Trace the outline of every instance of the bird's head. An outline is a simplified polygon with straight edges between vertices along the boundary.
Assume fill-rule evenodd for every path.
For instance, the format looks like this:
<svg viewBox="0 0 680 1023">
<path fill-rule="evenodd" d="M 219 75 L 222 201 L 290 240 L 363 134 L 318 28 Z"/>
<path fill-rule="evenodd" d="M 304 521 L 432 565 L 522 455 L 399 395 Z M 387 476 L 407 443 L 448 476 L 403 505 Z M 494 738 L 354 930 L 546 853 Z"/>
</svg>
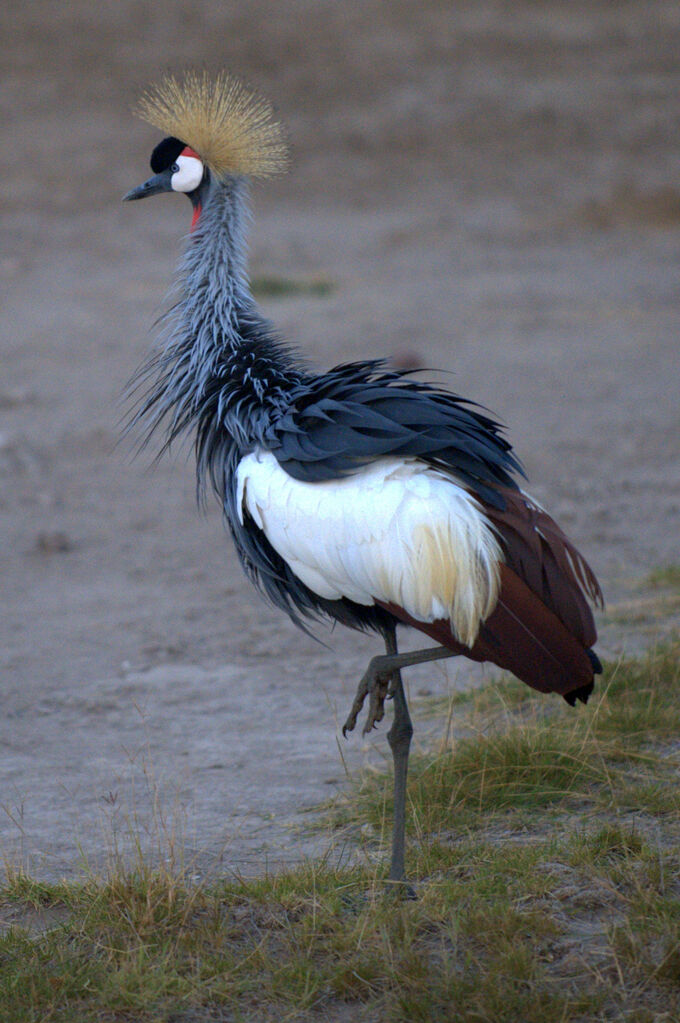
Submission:
<svg viewBox="0 0 680 1023">
<path fill-rule="evenodd" d="M 207 73 L 188 72 L 181 81 L 170 75 L 144 93 L 136 109 L 136 114 L 168 135 L 154 148 L 151 157 L 152 177 L 126 194 L 124 200 L 136 200 L 163 192 L 182 192 L 188 195 L 194 208 L 194 227 L 212 184 L 225 184 L 237 177 L 265 177 L 283 171 L 287 163 L 287 149 L 282 126 L 275 118 L 269 103 L 245 87 L 236 79 L 222 72 L 212 79 Z"/>
<path fill-rule="evenodd" d="M 197 153 L 182 141 L 174 137 L 166 137 L 153 150 L 150 160 L 150 165 L 154 173 L 147 181 L 131 190 L 123 197 L 125 201 L 141 199 L 161 192 L 172 191 L 185 193 L 194 201 L 203 185 L 209 176 L 207 169 Z"/>
</svg>

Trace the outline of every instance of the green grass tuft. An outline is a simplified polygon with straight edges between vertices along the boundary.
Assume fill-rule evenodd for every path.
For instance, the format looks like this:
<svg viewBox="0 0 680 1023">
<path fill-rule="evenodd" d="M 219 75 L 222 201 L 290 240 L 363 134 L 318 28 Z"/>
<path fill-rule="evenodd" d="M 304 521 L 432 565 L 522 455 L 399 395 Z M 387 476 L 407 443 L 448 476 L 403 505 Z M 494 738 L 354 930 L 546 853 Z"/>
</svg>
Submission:
<svg viewBox="0 0 680 1023">
<path fill-rule="evenodd" d="M 262 275 L 254 277 L 251 281 L 252 292 L 257 298 L 284 298 L 304 296 L 319 298 L 329 297 L 335 290 L 335 285 L 330 281 L 324 278 L 302 279 L 296 279 L 277 276 Z"/>
<path fill-rule="evenodd" d="M 651 652 L 645 657 L 607 665 L 587 708 L 574 709 L 512 683 L 486 687 L 467 701 L 455 704 L 468 717 L 458 720 L 458 726 L 474 733 L 472 737 L 457 739 L 440 752 L 413 758 L 408 791 L 410 825 L 419 834 L 430 835 L 450 831 L 451 827 L 484 828 L 496 816 L 509 814 L 519 818 L 543 808 L 555 811 L 588 807 L 632 809 L 641 804 L 658 815 L 680 812 L 679 760 L 675 742 L 680 730 L 680 643 L 676 640 Z M 390 777 L 370 774 L 364 778 L 360 793 L 335 809 L 338 825 L 359 824 L 368 820 L 377 832 L 384 831 L 385 811 L 391 798 Z"/>
<path fill-rule="evenodd" d="M 648 575 L 646 581 L 649 586 L 656 588 L 667 587 L 669 588 L 680 589 L 680 565 L 676 564 L 671 564 L 666 566 L 655 569 Z"/>
</svg>

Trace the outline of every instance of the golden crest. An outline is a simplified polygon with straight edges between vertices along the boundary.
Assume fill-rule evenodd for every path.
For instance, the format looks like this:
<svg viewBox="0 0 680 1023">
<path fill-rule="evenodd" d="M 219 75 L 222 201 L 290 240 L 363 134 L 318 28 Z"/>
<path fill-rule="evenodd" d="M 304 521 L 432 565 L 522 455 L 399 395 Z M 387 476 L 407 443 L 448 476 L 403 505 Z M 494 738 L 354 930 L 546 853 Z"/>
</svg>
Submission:
<svg viewBox="0 0 680 1023">
<path fill-rule="evenodd" d="M 188 71 L 181 80 L 170 74 L 142 94 L 135 111 L 137 115 L 167 135 L 176 137 L 193 149 L 213 173 L 220 178 L 239 175 L 265 177 L 279 173 L 286 169 L 288 158 L 284 127 L 277 121 L 270 103 L 243 85 L 239 80 L 224 72 L 211 76 L 206 72 Z"/>
</svg>

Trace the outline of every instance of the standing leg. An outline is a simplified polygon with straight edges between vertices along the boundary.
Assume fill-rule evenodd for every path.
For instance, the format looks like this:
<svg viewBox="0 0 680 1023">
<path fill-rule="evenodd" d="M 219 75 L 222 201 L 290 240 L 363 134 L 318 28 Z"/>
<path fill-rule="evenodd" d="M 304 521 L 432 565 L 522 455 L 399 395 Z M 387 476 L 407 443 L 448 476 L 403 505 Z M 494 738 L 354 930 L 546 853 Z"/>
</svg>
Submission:
<svg viewBox="0 0 680 1023">
<path fill-rule="evenodd" d="M 393 722 L 387 737 L 392 751 L 394 768 L 394 812 L 392 850 L 389 879 L 393 881 L 403 881 L 405 876 L 405 835 L 406 789 L 409 751 L 413 730 L 403 686 L 400 668 L 393 671 L 390 692 L 393 697 L 394 715 Z M 397 655 L 396 628 L 385 637 L 387 655 Z"/>
<path fill-rule="evenodd" d="M 369 710 L 363 732 L 367 735 L 383 717 L 383 705 L 386 695 L 393 697 L 394 705 L 394 719 L 388 735 L 394 763 L 394 819 L 391 866 L 389 878 L 393 881 L 404 881 L 406 785 L 409 751 L 413 730 L 401 677 L 401 668 L 457 656 L 457 652 L 442 646 L 398 654 L 395 625 L 385 636 L 386 654 L 373 657 L 359 684 L 349 715 L 342 729 L 344 737 L 353 730 L 366 697 L 369 696 Z"/>
</svg>

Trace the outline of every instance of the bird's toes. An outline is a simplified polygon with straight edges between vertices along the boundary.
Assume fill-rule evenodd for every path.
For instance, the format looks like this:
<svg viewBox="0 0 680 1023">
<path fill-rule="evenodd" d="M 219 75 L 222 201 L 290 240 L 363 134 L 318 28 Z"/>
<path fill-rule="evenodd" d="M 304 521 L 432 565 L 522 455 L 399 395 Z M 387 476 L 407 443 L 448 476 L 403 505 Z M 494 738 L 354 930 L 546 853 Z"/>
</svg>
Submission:
<svg viewBox="0 0 680 1023">
<path fill-rule="evenodd" d="M 375 658 L 359 684 L 355 698 L 349 715 L 342 729 L 343 738 L 354 729 L 359 714 L 368 695 L 369 705 L 366 721 L 362 731 L 364 735 L 370 733 L 385 716 L 384 703 L 389 691 L 391 675 L 384 675 L 379 673 Z"/>
<path fill-rule="evenodd" d="M 343 738 L 347 738 L 349 732 L 353 731 L 356 724 L 357 714 L 352 711 L 348 717 L 346 721 L 342 727 Z"/>
<path fill-rule="evenodd" d="M 399 901 L 418 901 L 419 897 L 415 889 L 409 882 L 402 878 L 399 880 L 389 879 L 387 882 L 386 894 L 388 898 L 393 898 Z"/>
<path fill-rule="evenodd" d="M 369 733 L 384 717 L 385 712 L 384 707 L 384 703 L 387 695 L 388 685 L 387 680 L 378 677 L 371 680 L 369 688 L 369 707 L 365 724 L 363 730 L 364 735 Z"/>
<path fill-rule="evenodd" d="M 343 737 L 346 738 L 348 733 L 354 730 L 358 716 L 362 708 L 368 691 L 363 685 L 363 679 L 354 700 L 349 714 L 342 728 Z"/>
</svg>

